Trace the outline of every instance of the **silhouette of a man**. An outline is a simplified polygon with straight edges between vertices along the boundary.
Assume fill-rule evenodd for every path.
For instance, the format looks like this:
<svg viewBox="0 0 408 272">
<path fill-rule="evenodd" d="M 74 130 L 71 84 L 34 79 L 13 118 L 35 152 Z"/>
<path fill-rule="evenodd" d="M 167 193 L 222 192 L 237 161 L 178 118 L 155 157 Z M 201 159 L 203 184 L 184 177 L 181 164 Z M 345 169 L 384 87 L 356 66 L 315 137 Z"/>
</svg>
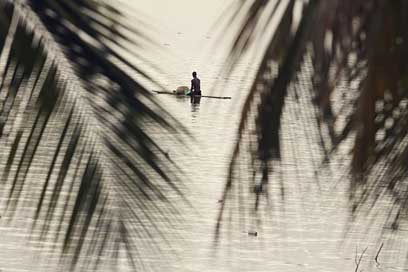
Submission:
<svg viewBox="0 0 408 272">
<path fill-rule="evenodd" d="M 201 95 L 200 80 L 197 76 L 197 73 L 195 72 L 192 73 L 193 79 L 191 81 L 191 85 L 190 92 L 191 90 L 191 95 Z"/>
</svg>

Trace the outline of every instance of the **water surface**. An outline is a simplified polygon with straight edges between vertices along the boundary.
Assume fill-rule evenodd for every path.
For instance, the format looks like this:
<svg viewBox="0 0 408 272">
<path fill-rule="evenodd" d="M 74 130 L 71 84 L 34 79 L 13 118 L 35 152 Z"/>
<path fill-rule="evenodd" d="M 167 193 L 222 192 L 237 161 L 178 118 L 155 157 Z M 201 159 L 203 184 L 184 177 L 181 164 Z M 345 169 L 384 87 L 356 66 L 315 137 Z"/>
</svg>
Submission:
<svg viewBox="0 0 408 272">
<path fill-rule="evenodd" d="M 146 1 L 140 5 L 140 9 L 160 25 L 158 38 L 163 47 L 169 49 L 161 54 L 146 49 L 146 58 L 162 68 L 162 72 L 154 72 L 163 88 L 170 91 L 180 85 L 189 85 L 191 71 L 196 70 L 201 79 L 204 94 L 231 96 L 231 100 L 202 98 L 200 104 L 191 104 L 190 99 L 166 95 L 156 95 L 157 100 L 190 131 L 191 137 L 176 145 L 168 140 L 168 135 L 158 133 L 154 136 L 168 152 L 169 156 L 180 165 L 184 173 L 185 195 L 192 204 L 192 208 L 182 207 L 183 220 L 171 228 L 163 224 L 162 230 L 168 237 L 169 243 L 160 244 L 162 252 L 146 251 L 141 260 L 156 269 L 142 268 L 141 271 L 256 271 L 305 272 L 356 271 L 355 259 L 367 248 L 360 267 L 366 271 L 408 271 L 405 263 L 407 238 L 404 234 L 394 236 L 386 232 L 382 238 L 379 234 L 383 231 L 381 221 L 385 216 L 380 209 L 375 220 L 370 216 L 358 220 L 351 228 L 347 228 L 351 217 L 347 193 L 348 185 L 343 178 L 349 161 L 345 159 L 320 168 L 320 148 L 316 137 L 316 128 L 305 124 L 313 124 L 314 109 L 310 106 L 311 92 L 307 84 L 298 88 L 298 100 L 291 92 L 283 114 L 282 155 L 283 159 L 280 167 L 272 174 L 269 189 L 270 200 L 264 199 L 257 215 L 249 201 L 240 211 L 235 197 L 230 198 L 218 241 L 214 236 L 222 194 L 227 176 L 227 171 L 236 137 L 241 108 L 248 90 L 251 77 L 256 71 L 256 65 L 246 60 L 239 62 L 233 75 L 225 75 L 220 72 L 225 66 L 225 58 L 219 56 L 226 48 L 210 51 L 209 47 L 215 36 L 209 27 L 218 14 L 213 12 L 224 6 L 217 1 L 162 1 Z M 45 243 L 40 245 L 27 243 L 27 238 L 31 234 L 25 227 L 34 220 L 23 213 L 10 224 L 3 221 L 1 225 L 0 270 L 5 271 L 54 271 L 58 268 L 66 270 L 54 262 L 59 256 L 52 251 L 52 245 Z M 119 271 L 133 271 L 120 251 L 118 260 Z M 242 191 L 250 196 L 252 190 L 242 171 Z M 380 256 L 380 266 L 376 266 L 374 258 L 381 243 L 385 243 Z M 202 21 L 194 21 L 196 10 L 200 10 Z M 110 267 L 101 267 L 98 271 L 112 271 Z M 163 58 L 167 51 L 174 55 L 170 58 Z M 248 235 L 248 231 L 257 231 L 257 236 Z M 32 208 L 28 205 L 25 210 L 31 215 Z M 49 252 L 42 259 L 38 253 Z M 187 147 L 188 149 L 181 153 L 176 150 Z M 286 193 L 282 198 L 282 183 Z M 141 248 L 149 241 L 141 241 Z M 390 206 L 389 202 L 383 202 L 384 207 Z M 30 192 L 25 196 L 30 201 Z"/>
</svg>

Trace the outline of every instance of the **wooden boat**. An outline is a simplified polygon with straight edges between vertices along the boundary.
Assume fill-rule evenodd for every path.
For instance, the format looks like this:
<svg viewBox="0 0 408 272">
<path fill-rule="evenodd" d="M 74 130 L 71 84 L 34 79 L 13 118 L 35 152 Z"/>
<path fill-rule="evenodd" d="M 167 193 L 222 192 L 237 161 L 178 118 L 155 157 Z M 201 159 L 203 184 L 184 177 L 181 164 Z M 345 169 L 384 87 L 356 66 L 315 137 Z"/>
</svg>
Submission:
<svg viewBox="0 0 408 272">
<path fill-rule="evenodd" d="M 189 93 L 182 92 L 175 90 L 171 92 L 169 91 L 159 91 L 153 90 L 154 93 L 161 94 L 173 95 L 177 96 L 181 96 L 190 97 Z M 204 98 L 202 97 L 206 98 L 223 99 L 231 99 L 231 97 L 227 96 L 212 96 L 202 95 L 198 97 Z"/>
</svg>

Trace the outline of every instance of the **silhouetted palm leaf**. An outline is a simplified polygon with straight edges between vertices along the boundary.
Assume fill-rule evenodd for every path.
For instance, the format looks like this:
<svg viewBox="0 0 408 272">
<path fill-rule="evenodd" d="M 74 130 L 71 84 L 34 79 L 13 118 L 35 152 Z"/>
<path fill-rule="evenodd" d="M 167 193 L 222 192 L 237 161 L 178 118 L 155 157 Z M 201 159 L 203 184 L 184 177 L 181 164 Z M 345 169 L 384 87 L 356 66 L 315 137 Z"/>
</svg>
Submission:
<svg viewBox="0 0 408 272">
<path fill-rule="evenodd" d="M 137 266 L 145 265 L 140 255 L 158 248 L 158 242 L 164 239 L 160 226 L 172 225 L 178 216 L 169 218 L 168 214 L 177 214 L 178 210 L 166 196 L 168 192 L 181 194 L 178 182 L 180 172 L 154 139 L 155 129 L 173 135 L 181 128 L 152 97 L 146 89 L 133 79 L 133 75 L 138 75 L 152 81 L 148 75 L 120 55 L 122 51 L 131 52 L 135 59 L 144 60 L 137 51 L 144 46 L 156 46 L 153 42 L 131 24 L 111 2 L 87 0 L 38 1 L 34 0 L 22 0 L 12 1 L 0 0 L 0 45 L 2 49 L 0 59 L 1 78 L 0 107 L 0 140 L 2 144 L 0 172 L 5 201 L 3 217 L 8 225 L 30 230 L 38 248 L 51 243 L 54 254 L 60 254 L 71 268 L 93 269 L 101 265 L 109 265 L 116 253 L 125 252 L 129 262 Z"/>
<path fill-rule="evenodd" d="M 246 177 L 240 168 L 253 170 L 249 178 L 254 189 L 256 210 L 262 194 L 268 197 L 265 185 L 274 169 L 279 168 L 281 146 L 280 139 L 286 132 L 281 130 L 282 114 L 288 91 L 292 90 L 293 97 L 299 102 L 299 92 L 313 94 L 313 99 L 305 102 L 314 103 L 317 109 L 314 121 L 303 125 L 310 128 L 308 140 L 320 142 L 319 155 L 310 159 L 326 161 L 332 159 L 337 150 L 349 139 L 354 140 L 350 168 L 351 186 L 350 193 L 354 202 L 354 210 L 363 204 L 375 205 L 378 200 L 388 195 L 395 201 L 388 222 L 395 228 L 400 219 L 404 217 L 408 208 L 406 152 L 406 129 L 407 88 L 406 84 L 407 68 L 405 58 L 408 52 L 406 45 L 408 34 L 406 29 L 408 5 L 405 1 L 388 1 L 384 0 L 366 1 L 321 1 L 317 0 L 303 1 L 277 1 L 253 0 L 234 14 L 247 13 L 231 52 L 232 65 L 259 39 L 255 39 L 257 31 L 274 26 L 271 18 L 278 22 L 264 54 L 255 79 L 243 109 L 237 142 L 230 167 L 230 173 L 224 194 L 225 199 L 233 192 L 233 185 Z M 302 85 L 302 80 L 310 81 L 311 85 Z M 220 213 L 219 222 L 223 216 L 224 206 Z M 247 166 L 241 164 L 247 160 Z"/>
</svg>

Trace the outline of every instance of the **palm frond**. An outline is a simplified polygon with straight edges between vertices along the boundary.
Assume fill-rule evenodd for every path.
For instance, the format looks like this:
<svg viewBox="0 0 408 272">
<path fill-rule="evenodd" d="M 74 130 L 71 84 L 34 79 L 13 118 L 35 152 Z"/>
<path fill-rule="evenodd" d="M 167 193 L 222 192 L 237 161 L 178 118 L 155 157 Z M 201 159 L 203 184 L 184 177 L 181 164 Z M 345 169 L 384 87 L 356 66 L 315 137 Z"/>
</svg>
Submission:
<svg viewBox="0 0 408 272">
<path fill-rule="evenodd" d="M 147 45 L 157 46 L 139 30 L 132 27 L 118 9 L 108 2 L 87 0 L 69 1 L 2 1 L 1 3 L 0 42 L 2 50 L 0 58 L 1 69 L 0 140 L 2 144 L 0 172 L 4 189 L 4 217 L 10 226 L 26 218 L 24 227 L 31 231 L 35 248 L 51 242 L 54 253 L 60 253 L 62 258 L 72 268 L 94 268 L 100 265 L 108 265 L 115 250 L 126 252 L 129 263 L 136 265 L 146 265 L 139 256 L 150 250 L 158 250 L 158 242 L 165 240 L 162 227 L 174 224 L 178 218 L 168 214 L 179 214 L 178 207 L 166 196 L 177 194 L 182 196 L 182 187 L 179 182 L 181 173 L 155 139 L 155 130 L 173 135 L 183 130 L 179 123 L 166 112 L 143 86 L 133 79 L 135 75 L 154 82 L 143 70 L 121 55 L 130 48 L 135 59 L 143 60 L 139 49 Z"/>
<path fill-rule="evenodd" d="M 281 137 L 288 131 L 281 131 L 282 114 L 288 91 L 292 88 L 295 100 L 299 98 L 299 91 L 305 93 L 310 91 L 309 87 L 299 84 L 298 78 L 306 76 L 312 70 L 309 80 L 312 85 L 313 103 L 316 107 L 314 121 L 304 124 L 318 131 L 318 138 L 314 134 L 306 137 L 319 143 L 322 155 L 311 159 L 322 158 L 324 163 L 333 158 L 338 150 L 353 141 L 349 169 L 351 185 L 350 194 L 353 201 L 353 211 L 368 202 L 374 208 L 381 198 L 390 195 L 395 202 L 394 209 L 388 223 L 396 226 L 406 212 L 407 171 L 404 162 L 406 154 L 405 112 L 406 108 L 406 83 L 407 66 L 404 61 L 407 51 L 405 44 L 408 33 L 405 29 L 408 7 L 404 1 L 317 1 L 271 1 L 253 0 L 242 8 L 247 14 L 244 19 L 230 55 L 232 64 L 261 40 L 255 36 L 260 24 L 271 25 L 272 19 L 277 20 L 276 29 L 269 41 L 242 112 L 237 141 L 230 166 L 229 176 L 224 193 L 225 199 L 231 194 L 233 185 L 246 177 L 239 168 L 251 169 L 249 174 L 257 210 L 260 195 L 267 195 L 265 185 L 274 169 L 279 168 L 281 153 Z M 281 14 L 275 11 L 281 6 L 286 8 Z M 294 17 L 300 17 L 299 22 L 296 26 Z M 220 213 L 219 222 L 223 216 L 223 208 Z M 242 167 L 244 161 L 249 163 Z"/>
<path fill-rule="evenodd" d="M 281 116 L 287 90 L 294 74 L 300 65 L 313 22 L 312 20 L 315 7 L 315 3 L 310 4 L 306 10 L 308 16 L 304 16 L 292 40 L 290 50 L 291 54 L 284 57 L 283 56 L 278 75 L 274 77 L 276 66 L 273 62 L 276 58 L 276 50 L 286 45 L 289 41 L 287 31 L 290 31 L 292 24 L 292 18 L 295 1 L 290 1 L 287 5 L 275 34 L 269 43 L 268 50 L 264 56 L 256 77 L 255 84 L 253 85 L 245 102 L 238 132 L 239 138 L 235 147 L 230 168 L 228 179 L 223 197 L 227 199 L 234 179 L 238 177 L 234 171 L 240 154 L 240 146 L 243 141 L 241 137 L 247 129 L 247 124 L 253 111 L 253 104 L 258 106 L 255 129 L 256 130 L 257 144 L 256 153 L 253 153 L 253 141 L 249 139 L 250 145 L 249 150 L 254 157 L 250 158 L 251 167 L 255 172 L 261 170 L 261 177 L 259 182 L 255 179 L 256 173 L 252 175 L 253 192 L 256 194 L 255 209 L 258 209 L 259 198 L 263 192 L 263 187 L 267 184 L 269 171 L 268 166 L 269 159 L 280 159 L 280 145 L 279 140 Z M 222 220 L 224 206 L 222 206 L 218 219 L 217 232 L 219 231 L 220 224 Z M 261 161 L 261 167 L 257 167 L 256 161 Z M 260 102 L 254 102 L 256 97 L 260 97 Z M 247 28 L 247 24 L 244 24 L 243 28 Z M 275 13 L 275 9 L 271 12 Z"/>
</svg>

